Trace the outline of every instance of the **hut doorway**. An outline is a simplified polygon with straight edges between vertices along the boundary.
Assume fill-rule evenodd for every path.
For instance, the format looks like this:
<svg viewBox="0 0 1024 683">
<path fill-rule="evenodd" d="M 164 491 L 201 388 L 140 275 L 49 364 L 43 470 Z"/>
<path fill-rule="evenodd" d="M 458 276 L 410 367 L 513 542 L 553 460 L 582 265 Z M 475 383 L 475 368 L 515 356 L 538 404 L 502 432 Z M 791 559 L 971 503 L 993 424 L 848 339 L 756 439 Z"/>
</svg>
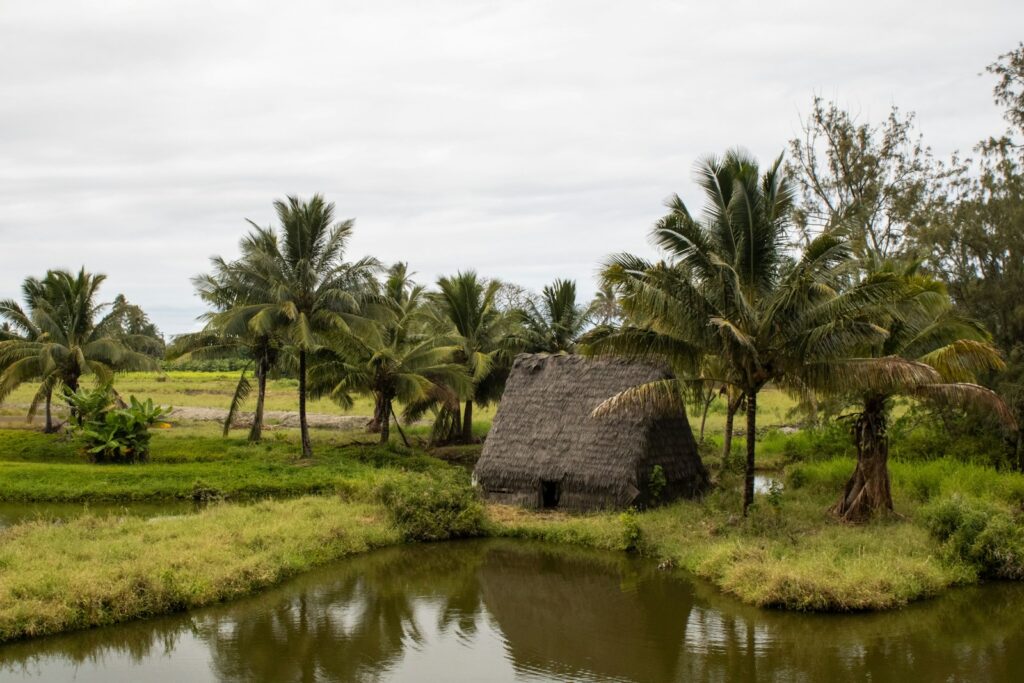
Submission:
<svg viewBox="0 0 1024 683">
<path fill-rule="evenodd" d="M 545 509 L 552 509 L 558 507 L 560 496 L 561 482 L 556 480 L 541 480 L 541 507 Z"/>
</svg>

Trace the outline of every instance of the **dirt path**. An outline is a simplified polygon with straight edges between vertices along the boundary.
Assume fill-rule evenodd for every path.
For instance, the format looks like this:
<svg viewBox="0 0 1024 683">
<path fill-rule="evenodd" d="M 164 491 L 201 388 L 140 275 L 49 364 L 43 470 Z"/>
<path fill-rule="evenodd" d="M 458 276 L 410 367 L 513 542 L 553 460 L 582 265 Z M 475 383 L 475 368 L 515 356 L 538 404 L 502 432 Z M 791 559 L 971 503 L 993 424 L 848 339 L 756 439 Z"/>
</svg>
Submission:
<svg viewBox="0 0 1024 683">
<path fill-rule="evenodd" d="M 345 430 L 363 429 L 370 420 L 370 416 L 346 415 L 336 415 L 307 413 L 309 427 Z M 190 420 L 223 422 L 227 415 L 227 409 L 195 407 L 178 407 L 171 410 L 170 417 L 177 420 Z M 298 411 L 268 411 L 264 412 L 264 421 L 266 425 L 285 427 L 299 427 Z M 252 424 L 253 412 L 239 412 L 236 416 L 232 426 L 239 427 L 248 427 Z"/>
</svg>

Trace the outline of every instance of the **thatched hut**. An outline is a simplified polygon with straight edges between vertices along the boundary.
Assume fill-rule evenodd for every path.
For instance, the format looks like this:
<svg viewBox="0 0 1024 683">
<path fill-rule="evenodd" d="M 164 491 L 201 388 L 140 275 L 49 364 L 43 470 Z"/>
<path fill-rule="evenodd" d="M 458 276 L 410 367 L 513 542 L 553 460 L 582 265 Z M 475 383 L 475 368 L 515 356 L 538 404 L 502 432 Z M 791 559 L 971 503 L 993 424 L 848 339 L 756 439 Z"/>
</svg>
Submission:
<svg viewBox="0 0 1024 683">
<path fill-rule="evenodd" d="M 651 475 L 659 465 L 665 480 L 658 500 L 698 495 L 709 483 L 685 414 L 662 418 L 634 411 L 596 419 L 591 413 L 601 402 L 627 388 L 673 376 L 666 368 L 619 359 L 582 357 L 570 355 L 522 354 L 515 359 L 501 402 L 473 475 L 488 500 L 540 508 L 597 509 L 648 505 L 652 500 Z"/>
</svg>

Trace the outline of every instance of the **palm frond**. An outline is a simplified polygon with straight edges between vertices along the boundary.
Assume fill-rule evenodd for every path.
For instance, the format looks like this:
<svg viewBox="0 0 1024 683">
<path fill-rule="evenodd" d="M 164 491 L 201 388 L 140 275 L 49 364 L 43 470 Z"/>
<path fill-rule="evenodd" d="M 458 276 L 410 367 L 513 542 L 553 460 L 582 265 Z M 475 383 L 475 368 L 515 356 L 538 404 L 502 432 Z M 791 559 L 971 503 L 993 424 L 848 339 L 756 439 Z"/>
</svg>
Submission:
<svg viewBox="0 0 1024 683">
<path fill-rule="evenodd" d="M 248 377 L 248 373 L 251 364 L 247 364 L 242 370 L 230 403 L 229 408 L 223 426 L 223 436 L 227 437 L 238 412 L 251 393 L 252 385 Z"/>
<path fill-rule="evenodd" d="M 624 390 L 600 403 L 592 412 L 592 416 L 598 418 L 637 413 L 656 416 L 678 415 L 685 413 L 685 403 L 684 388 L 676 379 L 664 379 L 640 385 Z"/>
<path fill-rule="evenodd" d="M 976 384 L 962 382 L 958 383 L 940 383 L 920 385 L 912 394 L 917 398 L 928 402 L 955 407 L 962 410 L 986 413 L 992 416 L 1008 429 L 1016 430 L 1018 425 L 1013 413 L 1000 396 L 991 390 Z"/>
</svg>

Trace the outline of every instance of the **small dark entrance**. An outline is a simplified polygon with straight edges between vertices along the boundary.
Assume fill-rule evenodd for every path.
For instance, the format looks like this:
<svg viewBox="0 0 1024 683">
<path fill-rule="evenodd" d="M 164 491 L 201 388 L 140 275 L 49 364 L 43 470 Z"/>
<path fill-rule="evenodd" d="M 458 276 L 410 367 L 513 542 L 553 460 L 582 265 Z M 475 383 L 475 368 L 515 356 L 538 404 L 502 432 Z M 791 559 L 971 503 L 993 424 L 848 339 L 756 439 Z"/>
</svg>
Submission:
<svg viewBox="0 0 1024 683">
<path fill-rule="evenodd" d="M 557 508 L 559 503 L 561 482 L 554 480 L 541 480 L 541 506 L 546 509 Z"/>
</svg>

